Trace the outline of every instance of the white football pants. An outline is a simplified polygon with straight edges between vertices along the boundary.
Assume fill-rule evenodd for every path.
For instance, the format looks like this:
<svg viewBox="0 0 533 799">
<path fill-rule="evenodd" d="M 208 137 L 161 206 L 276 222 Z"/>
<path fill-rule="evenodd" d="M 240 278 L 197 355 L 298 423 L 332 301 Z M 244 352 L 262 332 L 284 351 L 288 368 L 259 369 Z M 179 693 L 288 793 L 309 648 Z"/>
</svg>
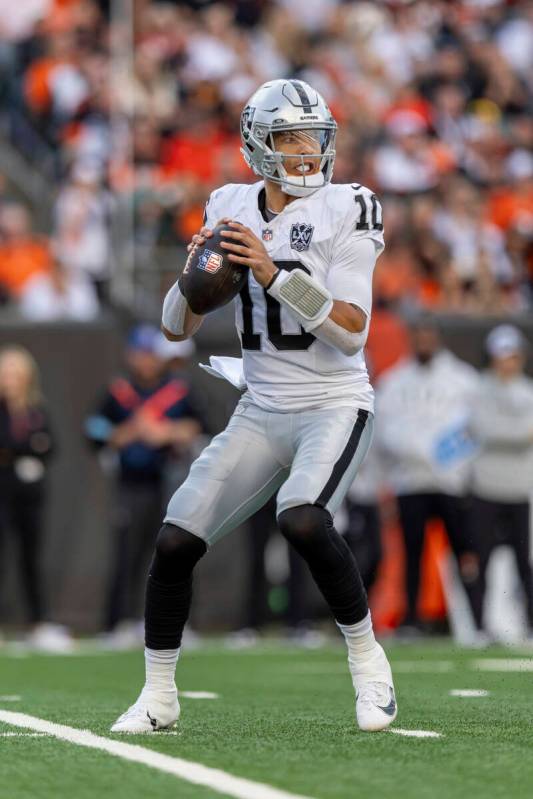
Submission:
<svg viewBox="0 0 533 799">
<path fill-rule="evenodd" d="M 164 521 L 174 524 L 203 539 L 209 546 L 249 518 L 280 488 L 277 498 L 277 515 L 289 508 L 307 504 L 314 504 L 325 508 L 333 515 L 340 505 L 370 445 L 373 427 L 373 415 L 367 411 L 350 407 L 327 410 L 321 409 L 295 413 L 276 413 L 261 409 L 245 395 L 238 404 L 225 430 L 214 438 L 193 464 L 186 480 L 171 498 Z"/>
</svg>

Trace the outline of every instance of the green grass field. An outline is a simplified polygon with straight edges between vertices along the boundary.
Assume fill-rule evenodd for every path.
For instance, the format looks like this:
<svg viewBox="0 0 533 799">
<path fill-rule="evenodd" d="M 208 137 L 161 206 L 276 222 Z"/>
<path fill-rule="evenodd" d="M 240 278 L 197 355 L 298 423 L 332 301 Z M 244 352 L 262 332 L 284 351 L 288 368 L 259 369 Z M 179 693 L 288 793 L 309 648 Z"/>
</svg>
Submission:
<svg viewBox="0 0 533 799">
<path fill-rule="evenodd" d="M 481 652 L 464 652 L 446 643 L 427 645 L 397 645 L 388 649 L 395 670 L 400 713 L 394 726 L 404 729 L 431 730 L 442 734 L 440 738 L 410 738 L 388 733 L 361 734 L 355 726 L 352 688 L 342 647 L 307 651 L 278 646 L 231 652 L 213 644 L 185 654 L 180 662 L 178 683 L 181 690 L 217 692 L 220 698 L 211 700 L 183 699 L 178 735 L 111 736 L 109 724 L 133 701 L 143 679 L 142 653 L 12 657 L 0 649 L 0 696 L 20 695 L 20 700 L 0 699 L 1 710 L 16 711 L 136 744 L 178 757 L 216 767 L 232 774 L 317 799 L 385 798 L 408 799 L 464 797 L 471 799 L 520 799 L 533 796 L 533 674 L 526 669 L 532 664 L 527 654 L 494 648 Z M 46 736 L 0 736 L 0 796 L 4 799 L 92 799 L 100 794 L 117 799 L 177 797 L 181 799 L 213 799 L 221 794 L 147 767 Z M 474 661 L 489 658 L 516 658 L 521 671 L 479 671 Z M 490 695 L 479 698 L 450 697 L 451 689 L 485 689 Z M 0 722 L 0 734 L 24 731 Z"/>
</svg>

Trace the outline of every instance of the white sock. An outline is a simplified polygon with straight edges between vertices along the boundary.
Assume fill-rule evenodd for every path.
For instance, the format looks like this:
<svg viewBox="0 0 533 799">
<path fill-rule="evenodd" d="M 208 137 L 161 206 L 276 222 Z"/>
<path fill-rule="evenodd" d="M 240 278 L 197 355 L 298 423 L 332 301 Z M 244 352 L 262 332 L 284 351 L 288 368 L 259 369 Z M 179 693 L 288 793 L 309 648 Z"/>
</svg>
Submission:
<svg viewBox="0 0 533 799">
<path fill-rule="evenodd" d="M 179 655 L 180 649 L 156 650 L 145 648 L 145 658 L 146 676 L 145 689 L 152 690 L 159 692 L 171 691 L 173 694 L 176 690 L 175 681 L 175 675 L 176 665 Z"/>
<path fill-rule="evenodd" d="M 353 625 L 344 625 L 336 622 L 345 639 L 348 649 L 348 653 L 350 662 L 356 662 L 363 659 L 368 655 L 374 653 L 376 645 L 372 624 L 370 610 L 366 617 L 361 621 Z"/>
</svg>

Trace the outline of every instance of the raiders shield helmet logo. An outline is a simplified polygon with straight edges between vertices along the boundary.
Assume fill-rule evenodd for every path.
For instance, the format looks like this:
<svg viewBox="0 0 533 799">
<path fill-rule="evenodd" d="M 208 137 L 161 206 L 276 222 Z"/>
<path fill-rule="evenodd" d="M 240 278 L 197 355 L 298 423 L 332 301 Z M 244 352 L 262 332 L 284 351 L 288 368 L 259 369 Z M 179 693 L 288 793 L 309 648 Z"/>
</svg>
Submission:
<svg viewBox="0 0 533 799">
<path fill-rule="evenodd" d="M 299 252 L 301 252 L 308 249 L 311 242 L 314 229 L 313 225 L 302 223 L 296 223 L 291 226 L 290 237 L 290 244 L 291 248 Z"/>
<path fill-rule="evenodd" d="M 255 113 L 256 107 L 246 106 L 243 111 L 241 115 L 241 131 L 242 135 L 245 140 L 249 137 L 253 120 Z"/>
</svg>

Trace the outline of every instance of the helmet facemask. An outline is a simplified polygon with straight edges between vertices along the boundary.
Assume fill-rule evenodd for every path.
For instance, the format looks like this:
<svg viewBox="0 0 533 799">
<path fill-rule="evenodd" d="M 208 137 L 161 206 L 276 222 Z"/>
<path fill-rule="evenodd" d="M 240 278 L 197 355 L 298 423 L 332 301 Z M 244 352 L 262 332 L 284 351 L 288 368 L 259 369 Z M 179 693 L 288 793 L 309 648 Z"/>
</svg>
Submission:
<svg viewBox="0 0 533 799">
<path fill-rule="evenodd" d="M 293 127 L 276 128 L 268 133 L 265 142 L 265 152 L 263 160 L 263 177 L 279 184 L 284 192 L 290 195 L 300 197 L 309 195 L 331 180 L 335 155 L 334 144 L 336 130 L 332 127 Z"/>
</svg>

